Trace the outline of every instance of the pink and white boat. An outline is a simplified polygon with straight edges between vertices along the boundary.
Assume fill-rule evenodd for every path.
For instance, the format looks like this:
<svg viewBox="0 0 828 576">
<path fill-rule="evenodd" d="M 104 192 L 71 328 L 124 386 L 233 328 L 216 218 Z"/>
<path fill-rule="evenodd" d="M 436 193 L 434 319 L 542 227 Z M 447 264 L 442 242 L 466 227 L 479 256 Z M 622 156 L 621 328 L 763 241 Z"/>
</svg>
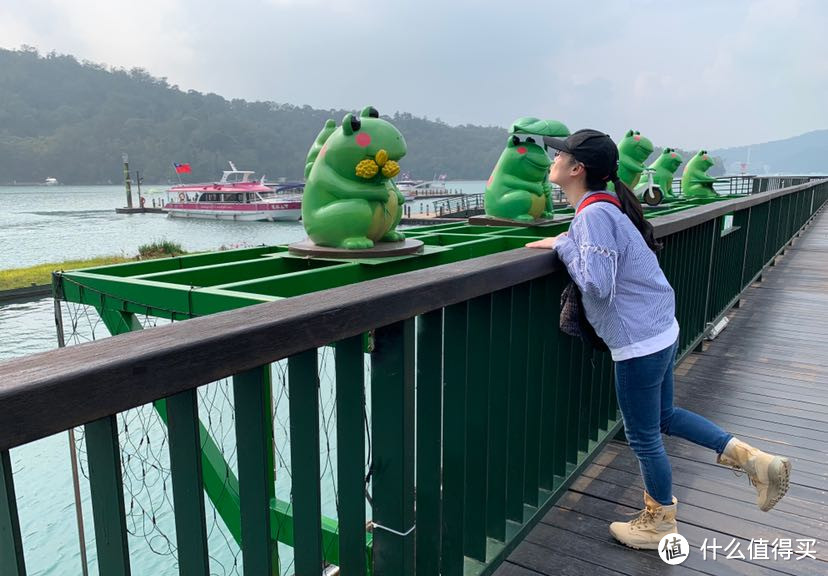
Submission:
<svg viewBox="0 0 828 576">
<path fill-rule="evenodd" d="M 238 170 L 230 161 L 231 170 L 223 171 L 221 180 L 213 183 L 185 184 L 172 187 L 167 191 L 167 200 L 164 207 L 171 218 L 197 218 L 219 220 L 258 221 L 298 221 L 301 216 L 301 202 L 304 183 L 287 183 L 270 186 L 264 184 L 264 177 L 259 180 L 253 179 L 253 171 Z"/>
</svg>

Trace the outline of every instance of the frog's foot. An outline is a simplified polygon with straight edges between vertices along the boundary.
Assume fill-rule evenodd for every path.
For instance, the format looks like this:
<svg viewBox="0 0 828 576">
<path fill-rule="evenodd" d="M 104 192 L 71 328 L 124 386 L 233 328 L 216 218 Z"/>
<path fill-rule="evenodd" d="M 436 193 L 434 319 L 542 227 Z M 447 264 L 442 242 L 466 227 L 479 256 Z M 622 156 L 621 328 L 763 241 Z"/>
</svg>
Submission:
<svg viewBox="0 0 828 576">
<path fill-rule="evenodd" d="M 515 218 L 515 220 L 522 221 L 534 221 L 535 217 L 530 214 L 521 214 Z"/>
<path fill-rule="evenodd" d="M 395 230 L 391 230 L 382 237 L 380 241 L 383 242 L 399 242 L 405 240 L 405 235 Z"/>
<path fill-rule="evenodd" d="M 544 211 L 541 215 L 542 218 L 553 218 L 554 216 L 554 212 Z"/>
<path fill-rule="evenodd" d="M 351 250 L 355 250 L 372 248 L 374 245 L 373 241 L 366 237 L 353 237 L 347 238 L 340 244 L 340 247 Z"/>
</svg>

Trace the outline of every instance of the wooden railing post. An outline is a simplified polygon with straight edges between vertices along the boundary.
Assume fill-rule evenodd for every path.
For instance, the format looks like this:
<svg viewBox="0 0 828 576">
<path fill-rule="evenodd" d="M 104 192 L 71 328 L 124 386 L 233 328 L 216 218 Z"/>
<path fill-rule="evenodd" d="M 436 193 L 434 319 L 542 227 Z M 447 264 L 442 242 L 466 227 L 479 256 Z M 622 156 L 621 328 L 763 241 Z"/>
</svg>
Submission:
<svg viewBox="0 0 828 576">
<path fill-rule="evenodd" d="M 374 572 L 375 576 L 409 576 L 414 574 L 414 552 L 415 530 L 414 501 L 414 318 L 379 328 L 375 331 L 375 348 L 372 353 L 371 382 L 372 406 L 372 457 Z"/>
<path fill-rule="evenodd" d="M 486 561 L 487 475 L 488 411 L 490 377 L 488 359 L 492 353 L 499 354 L 499 349 L 491 350 L 491 320 L 492 298 L 490 294 L 470 300 L 468 306 L 468 330 L 467 353 L 468 377 L 466 399 L 466 422 L 465 473 L 466 479 L 464 545 L 465 555 L 481 562 Z"/>
<path fill-rule="evenodd" d="M 114 576 L 130 576 L 130 568 L 125 517 L 120 449 L 118 435 L 117 416 L 111 415 L 89 423 L 85 425 L 85 436 L 88 460 L 89 476 L 98 559 L 99 573 Z"/>
<path fill-rule="evenodd" d="M 338 514 L 340 549 L 340 567 L 343 573 L 355 576 L 366 575 L 365 488 L 364 480 L 365 472 L 365 424 L 364 420 L 365 402 L 365 371 L 362 334 L 335 343 L 336 384 L 338 503 Z"/>
<path fill-rule="evenodd" d="M 417 378 L 416 477 L 416 519 L 417 523 L 416 546 L 416 576 L 438 576 L 440 572 L 441 530 L 441 450 L 442 440 L 440 415 L 442 411 L 443 318 L 442 308 L 420 316 L 417 320 Z"/>
<path fill-rule="evenodd" d="M 245 576 L 275 576 L 279 574 L 277 545 L 271 540 L 270 519 L 270 500 L 274 490 L 272 464 L 272 428 L 269 386 L 264 377 L 270 372 L 262 366 L 233 376 L 233 391 L 236 416 L 235 421 L 238 461 L 243 566 Z"/>
<path fill-rule="evenodd" d="M 487 536 L 502 541 L 506 541 L 506 483 L 509 371 L 508 359 L 511 353 L 510 342 L 511 289 L 503 289 L 492 294 L 491 324 L 489 349 L 495 351 L 486 359 L 481 359 L 489 372 L 488 457 L 487 500 Z"/>
<path fill-rule="evenodd" d="M 9 452 L 4 450 L 0 454 L 0 574 L 11 576 L 25 576 L 26 572 L 14 486 Z"/>
<path fill-rule="evenodd" d="M 193 574 L 210 574 L 209 568 L 200 439 L 199 434 L 199 421 L 196 389 L 191 389 L 167 398 L 166 408 L 169 437 L 170 462 L 175 514 L 176 535 L 178 550 L 179 573 L 183 576 Z"/>
<path fill-rule="evenodd" d="M 321 538 L 321 504 L 319 450 L 319 393 L 318 354 L 316 348 L 291 356 L 288 361 L 290 404 L 290 430 L 293 506 L 295 570 L 296 576 L 318 576 L 323 570 L 323 558 Z"/>
<path fill-rule="evenodd" d="M 444 380 L 443 389 L 444 401 L 442 418 L 443 426 L 443 465 L 441 574 L 445 576 L 462 576 L 464 563 L 464 538 L 465 474 L 467 366 L 468 304 L 463 302 L 446 307 L 444 319 L 444 360 Z"/>
</svg>

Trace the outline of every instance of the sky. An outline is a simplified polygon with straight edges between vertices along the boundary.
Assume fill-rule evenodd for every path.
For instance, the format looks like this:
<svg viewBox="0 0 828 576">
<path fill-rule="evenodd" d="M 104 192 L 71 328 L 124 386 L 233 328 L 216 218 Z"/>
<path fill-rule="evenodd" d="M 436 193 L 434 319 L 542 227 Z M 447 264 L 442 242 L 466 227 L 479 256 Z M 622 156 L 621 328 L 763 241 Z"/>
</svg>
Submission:
<svg viewBox="0 0 828 576">
<path fill-rule="evenodd" d="M 233 98 L 274 101 L 323 109 L 361 109 L 370 103 L 384 115 L 400 111 L 452 124 L 508 126 L 516 117 L 529 116 L 562 121 L 572 130 L 588 127 L 602 130 L 617 138 L 629 129 L 637 129 L 659 146 L 712 149 L 781 139 L 828 126 L 828 2 L 821 0 L 520 0 L 509 1 L 425 0 L 224 0 L 3 0 L 0 4 L 0 48 L 16 49 L 24 44 L 115 67 L 140 67 L 178 87 Z"/>
</svg>

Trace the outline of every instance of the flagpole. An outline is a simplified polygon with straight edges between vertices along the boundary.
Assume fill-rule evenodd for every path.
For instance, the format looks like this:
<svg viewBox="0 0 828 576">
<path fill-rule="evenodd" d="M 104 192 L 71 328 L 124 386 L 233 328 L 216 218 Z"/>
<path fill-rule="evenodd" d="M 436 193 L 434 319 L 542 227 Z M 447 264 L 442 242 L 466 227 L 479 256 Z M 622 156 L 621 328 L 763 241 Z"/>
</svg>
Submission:
<svg viewBox="0 0 828 576">
<path fill-rule="evenodd" d="M 180 177 L 180 173 L 179 173 L 175 164 L 174 162 L 173 164 L 174 170 L 175 172 L 180 185 L 183 185 L 183 183 Z"/>
</svg>

